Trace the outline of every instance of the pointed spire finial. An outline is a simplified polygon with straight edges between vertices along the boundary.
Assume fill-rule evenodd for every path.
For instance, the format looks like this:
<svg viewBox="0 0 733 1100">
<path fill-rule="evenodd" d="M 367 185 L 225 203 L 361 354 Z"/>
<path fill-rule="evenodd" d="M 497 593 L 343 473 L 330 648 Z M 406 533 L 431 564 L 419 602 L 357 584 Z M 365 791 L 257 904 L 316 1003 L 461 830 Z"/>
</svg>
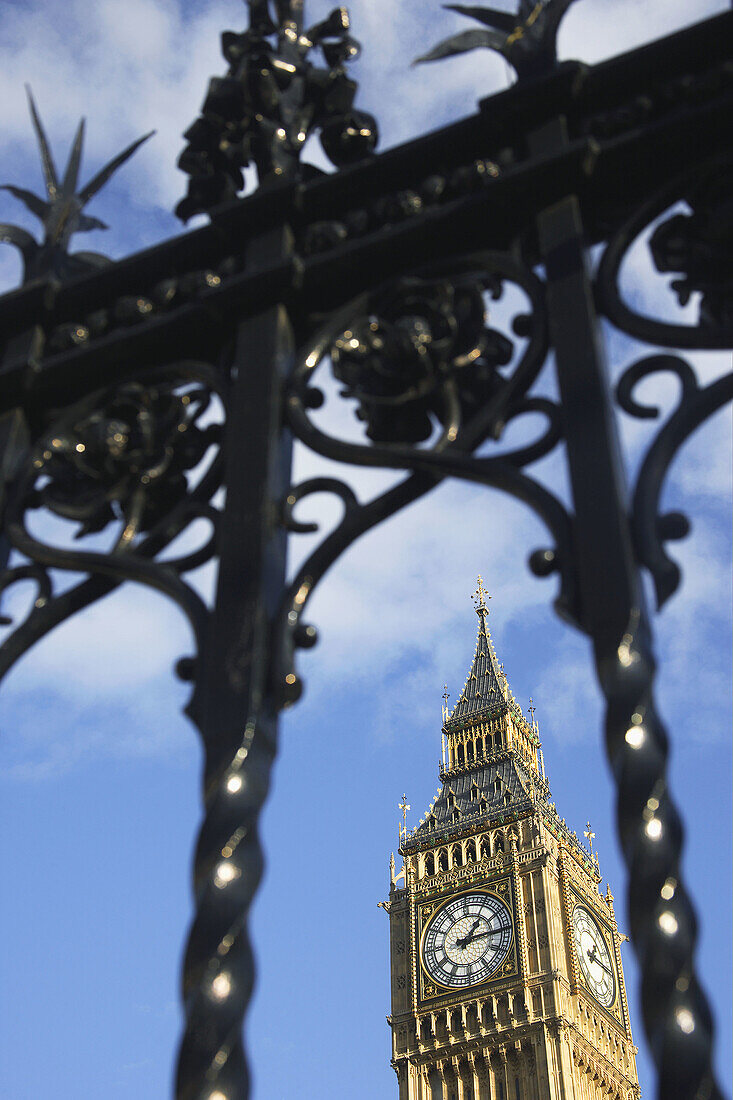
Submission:
<svg viewBox="0 0 733 1100">
<path fill-rule="evenodd" d="M 402 812 L 403 821 L 400 824 L 400 839 L 407 835 L 406 824 L 406 816 L 411 807 L 406 800 L 406 794 L 403 794 L 402 801 L 399 805 L 399 808 Z"/>
<path fill-rule="evenodd" d="M 587 827 L 583 835 L 588 839 L 590 851 L 592 856 L 594 855 L 593 850 L 593 839 L 595 838 L 596 834 L 592 831 L 590 821 L 587 822 Z"/>
<path fill-rule="evenodd" d="M 479 575 L 477 587 L 473 595 L 475 609 L 478 615 L 488 614 L 488 607 L 486 603 L 486 599 L 491 599 L 491 597 L 485 589 L 481 575 Z"/>
<path fill-rule="evenodd" d="M 530 696 L 529 701 L 528 713 L 530 713 L 531 723 L 534 728 L 535 723 L 534 718 L 536 711 L 533 700 Z"/>
</svg>

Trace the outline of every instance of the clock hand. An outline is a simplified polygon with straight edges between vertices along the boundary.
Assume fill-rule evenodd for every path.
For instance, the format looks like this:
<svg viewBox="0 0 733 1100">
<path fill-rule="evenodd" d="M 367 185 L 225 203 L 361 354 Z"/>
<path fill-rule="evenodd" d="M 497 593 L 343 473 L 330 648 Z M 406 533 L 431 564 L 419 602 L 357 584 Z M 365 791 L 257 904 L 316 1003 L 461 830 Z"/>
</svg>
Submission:
<svg viewBox="0 0 733 1100">
<path fill-rule="evenodd" d="M 476 917 L 473 925 L 467 936 L 463 937 L 457 939 L 456 944 L 463 949 L 470 942 L 473 937 L 473 935 L 480 922 L 480 918 Z"/>
<path fill-rule="evenodd" d="M 482 932 L 472 936 L 467 942 L 474 942 L 478 939 L 497 936 L 504 930 L 506 930 L 506 926 L 500 926 L 499 928 Z"/>
<path fill-rule="evenodd" d="M 595 944 L 591 950 L 587 950 L 586 953 L 589 959 L 593 963 L 598 963 L 608 974 L 612 976 L 612 971 L 605 964 L 598 955 Z"/>
<path fill-rule="evenodd" d="M 477 934 L 471 939 L 474 941 L 479 939 L 497 935 L 501 929 L 496 930 L 491 930 Z"/>
</svg>

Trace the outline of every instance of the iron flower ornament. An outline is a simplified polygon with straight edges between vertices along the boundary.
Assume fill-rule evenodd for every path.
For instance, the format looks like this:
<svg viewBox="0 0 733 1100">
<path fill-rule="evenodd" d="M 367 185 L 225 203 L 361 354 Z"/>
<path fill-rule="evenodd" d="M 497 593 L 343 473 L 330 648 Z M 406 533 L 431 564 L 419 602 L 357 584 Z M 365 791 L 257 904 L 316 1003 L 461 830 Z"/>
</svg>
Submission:
<svg viewBox="0 0 733 1100">
<path fill-rule="evenodd" d="M 338 168 L 369 156 L 378 143 L 378 124 L 372 115 L 353 107 L 358 84 L 347 76 L 346 66 L 360 55 L 360 44 L 350 35 L 350 19 L 346 7 L 335 7 L 323 21 L 305 28 L 302 0 L 246 0 L 250 26 L 241 33 L 226 31 L 222 36 L 222 53 L 229 66 L 226 76 L 212 79 L 199 116 L 184 134 L 187 144 L 177 164 L 189 177 L 187 193 L 175 210 L 182 221 L 235 198 L 244 186 L 244 169 L 255 166 L 259 183 L 294 176 L 306 178 L 320 170 L 299 160 L 310 134 L 317 133 L 324 153 Z"/>
<path fill-rule="evenodd" d="M 417 58 L 415 64 L 443 59 L 479 48 L 487 48 L 500 53 L 515 70 L 520 80 L 545 75 L 553 69 L 557 61 L 556 42 L 560 23 L 573 0 L 519 0 L 519 9 L 516 15 L 488 7 L 456 5 L 443 5 L 447 9 L 472 18 L 490 29 L 476 29 L 459 33 L 443 41 L 427 53 Z"/>
<path fill-rule="evenodd" d="M 44 238 L 40 244 L 31 233 L 20 227 L 0 222 L 0 240 L 14 245 L 21 252 L 24 263 L 24 283 L 49 275 L 61 279 L 75 276 L 110 262 L 102 254 L 91 252 L 68 253 L 70 241 L 74 233 L 109 228 L 101 219 L 84 214 L 84 208 L 114 174 L 155 131 L 144 135 L 111 160 L 82 188 L 77 187 L 83 149 L 85 119 L 80 121 L 62 180 L 58 175 L 47 138 L 30 88 L 26 86 L 30 112 L 39 147 L 46 190 L 46 200 L 23 188 L 8 184 L 0 185 L 23 203 L 30 212 L 43 223 Z"/>
</svg>

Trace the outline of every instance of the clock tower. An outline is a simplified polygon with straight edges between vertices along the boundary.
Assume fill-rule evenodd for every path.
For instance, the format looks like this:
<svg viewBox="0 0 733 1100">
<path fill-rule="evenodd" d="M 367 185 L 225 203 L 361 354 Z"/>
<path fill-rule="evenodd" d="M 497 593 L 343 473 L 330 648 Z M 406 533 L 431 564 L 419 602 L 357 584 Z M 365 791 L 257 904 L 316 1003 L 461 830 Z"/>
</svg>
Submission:
<svg viewBox="0 0 733 1100">
<path fill-rule="evenodd" d="M 631 1100 L 640 1096 L 624 983 L 618 932 L 610 890 L 600 893 L 601 878 L 589 825 L 587 849 L 559 815 L 551 799 L 533 707 L 527 719 L 513 697 L 490 637 L 485 590 L 480 577 L 475 599 L 479 622 L 476 649 L 467 681 L 453 710 L 444 707 L 440 786 L 424 818 L 412 831 L 400 826 L 401 871 L 391 857 L 391 895 L 384 905 L 390 918 L 392 1064 L 399 1080 L 399 1100 Z"/>
</svg>

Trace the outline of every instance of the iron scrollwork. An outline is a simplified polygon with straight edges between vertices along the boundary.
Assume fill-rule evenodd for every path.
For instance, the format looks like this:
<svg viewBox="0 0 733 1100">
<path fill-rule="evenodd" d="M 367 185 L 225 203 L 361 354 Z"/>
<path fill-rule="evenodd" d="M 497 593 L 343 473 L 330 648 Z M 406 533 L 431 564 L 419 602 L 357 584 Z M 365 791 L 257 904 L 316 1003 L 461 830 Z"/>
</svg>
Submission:
<svg viewBox="0 0 733 1100">
<path fill-rule="evenodd" d="M 285 399 L 289 422 L 296 437 L 317 454 L 344 463 L 406 471 L 409 476 L 392 488 L 362 505 L 346 483 L 330 478 L 313 479 L 293 488 L 286 503 L 285 519 L 291 531 L 312 531 L 316 527 L 296 521 L 292 511 L 303 498 L 318 492 L 334 492 L 345 506 L 341 521 L 300 567 L 285 596 L 275 650 L 276 680 L 284 704 L 296 700 L 303 688 L 293 668 L 293 649 L 315 643 L 315 629 L 301 624 L 301 615 L 313 590 L 330 565 L 356 538 L 451 476 L 503 489 L 528 504 L 547 526 L 555 545 L 532 554 L 530 565 L 539 576 L 558 571 L 562 587 L 556 603 L 571 618 L 575 599 L 570 565 L 571 529 L 569 515 L 557 499 L 522 469 L 551 451 L 562 437 L 557 409 L 551 401 L 528 394 L 547 356 L 547 331 L 542 281 L 509 254 L 487 252 L 470 256 L 366 294 L 337 313 L 302 353 Z M 334 377 L 345 385 L 341 395 L 354 400 L 371 445 L 336 438 L 317 427 L 308 410 L 321 406 L 324 394 L 313 384 L 318 370 L 329 359 Z M 499 299 L 508 283 L 521 288 L 529 299 L 530 311 L 515 314 L 512 334 L 527 340 L 514 365 L 505 371 L 516 350 L 514 340 L 486 324 L 485 293 Z M 511 421 L 533 412 L 545 418 L 545 430 L 529 444 L 501 454 L 484 453 L 484 444 L 498 441 Z"/>
<path fill-rule="evenodd" d="M 634 389 L 641 380 L 659 372 L 670 372 L 677 376 L 681 384 L 680 398 L 675 410 L 660 430 L 648 449 L 638 475 L 633 497 L 631 516 L 637 561 L 649 570 L 655 585 L 658 609 L 662 607 L 678 588 L 681 578 L 680 569 L 665 551 L 664 541 L 684 537 L 689 531 L 689 522 L 685 516 L 676 512 L 660 515 L 659 504 L 665 475 L 673 459 L 687 438 L 711 415 L 733 399 L 733 372 L 704 387 L 700 387 L 691 365 L 679 356 L 660 354 L 641 359 L 627 368 L 617 385 L 617 401 L 626 412 L 638 418 L 654 418 L 660 414 L 656 407 L 640 404 L 633 396 Z"/>
<path fill-rule="evenodd" d="M 733 231 L 731 227 L 730 200 L 726 186 L 731 170 L 731 159 L 722 158 L 677 177 L 642 204 L 613 236 L 603 252 L 596 280 L 596 293 L 599 307 L 614 325 L 627 334 L 646 343 L 684 349 L 728 349 L 733 342 Z M 687 203 L 687 211 L 676 210 L 656 223 L 647 245 L 654 265 L 659 274 L 678 273 L 670 287 L 683 307 L 697 296 L 698 325 L 682 325 L 640 314 L 623 300 L 619 286 L 621 266 L 634 242 L 676 203 Z"/>
<path fill-rule="evenodd" d="M 211 501 L 221 482 L 221 460 L 218 452 L 219 426 L 206 420 L 213 394 L 221 397 L 221 384 L 215 372 L 204 364 L 182 363 L 149 374 L 144 383 L 131 382 L 91 395 L 50 424 L 27 455 L 9 489 L 4 522 L 13 557 L 0 582 L 0 593 L 25 580 L 33 579 L 39 588 L 30 608 L 0 648 L 0 678 L 38 638 L 127 579 L 148 585 L 170 596 L 185 613 L 198 640 L 207 614 L 201 598 L 182 576 L 213 558 L 217 512 Z M 74 525 L 76 540 L 114 532 L 112 545 L 106 549 L 81 549 L 48 543 L 31 530 L 30 515 L 40 508 Z M 212 528 L 209 538 L 179 555 L 160 561 L 160 553 L 201 518 Z M 86 574 L 85 579 L 66 588 L 54 582 L 54 571 Z M 191 472 L 203 462 L 204 469 L 190 486 Z M 6 614 L 3 624 L 12 625 Z"/>
</svg>

